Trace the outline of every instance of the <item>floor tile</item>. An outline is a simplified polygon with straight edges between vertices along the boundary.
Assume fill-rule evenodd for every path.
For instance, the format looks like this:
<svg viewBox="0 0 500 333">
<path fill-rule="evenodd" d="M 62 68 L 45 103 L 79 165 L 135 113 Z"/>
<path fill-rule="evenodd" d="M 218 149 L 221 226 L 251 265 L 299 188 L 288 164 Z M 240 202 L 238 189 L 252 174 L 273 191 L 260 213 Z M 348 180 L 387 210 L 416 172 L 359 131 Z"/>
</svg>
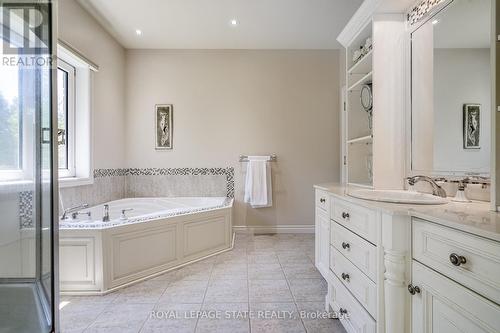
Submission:
<svg viewBox="0 0 500 333">
<path fill-rule="evenodd" d="M 283 264 L 283 270 L 288 280 L 289 279 L 307 279 L 314 278 L 318 279 L 323 278 L 319 272 L 313 264 L 310 262 L 308 263 L 289 263 Z"/>
<path fill-rule="evenodd" d="M 216 264 L 225 263 L 230 263 L 234 264 L 238 263 L 242 264 L 247 262 L 247 255 L 246 251 L 230 251 L 221 254 L 216 257 Z"/>
<path fill-rule="evenodd" d="M 251 333 L 272 333 L 276 332 L 297 333 L 302 333 L 306 332 L 303 324 L 301 320 L 295 304 L 290 302 L 291 303 L 250 303 L 250 309 L 254 315 L 251 320 Z"/>
<path fill-rule="evenodd" d="M 85 332 L 101 332 L 134 333 L 139 331 L 147 319 L 150 313 L 153 308 L 153 304 L 113 304 L 112 306 L 108 306 L 99 316 L 97 319 Z"/>
<path fill-rule="evenodd" d="M 74 296 L 70 298 L 73 303 L 86 304 L 92 305 L 97 304 L 108 304 L 114 302 L 117 297 L 118 297 L 118 293 L 116 292 L 112 292 L 105 295 L 99 296 Z"/>
<path fill-rule="evenodd" d="M 118 291 L 118 295 L 114 302 L 115 303 L 157 303 L 160 297 L 166 289 L 169 283 L 166 281 L 151 280 L 142 282 L 120 290 Z"/>
<path fill-rule="evenodd" d="M 136 284 L 104 296 L 66 296 L 63 301 L 69 302 L 61 311 L 61 323 L 64 333 L 91 332 L 180 332 L 229 332 L 233 333 L 266 332 L 319 332 L 344 332 L 340 322 L 334 319 L 310 319 L 306 313 L 321 313 L 324 308 L 324 299 L 327 291 L 326 283 L 314 266 L 314 235 L 296 234 L 280 234 L 276 235 L 237 235 L 235 249 Z M 291 310 L 293 316 L 276 318 L 278 313 L 286 313 Z M 303 319 L 300 310 L 307 315 Z M 261 311 L 260 316 L 252 311 Z M 213 318 L 214 313 L 221 317 Z M 294 302 L 299 306 L 298 312 Z"/>
<path fill-rule="evenodd" d="M 205 303 L 202 308 L 202 313 L 204 316 L 200 318 L 197 324 L 196 331 L 198 333 L 211 333 L 215 332 L 220 333 L 248 333 L 250 330 L 250 323 L 248 315 L 248 303 L 213 303 L 209 304 Z"/>
<path fill-rule="evenodd" d="M 249 280 L 249 288 L 250 302 L 288 302 L 293 301 L 292 295 L 288 286 L 287 281 L 283 280 Z"/>
<path fill-rule="evenodd" d="M 292 252 L 286 251 L 288 252 L 278 252 L 277 254 L 279 261 L 282 265 L 292 264 L 299 263 L 311 263 L 311 261 L 309 257 L 305 254 L 301 252 Z"/>
<path fill-rule="evenodd" d="M 327 290 L 327 285 L 325 280 L 321 278 L 322 279 L 292 279 L 288 280 L 292 293 L 294 297 L 297 302 L 319 302 L 324 301 Z"/>
<path fill-rule="evenodd" d="M 158 303 L 202 303 L 208 285 L 208 281 L 177 281 L 170 284 L 160 298 Z"/>
<path fill-rule="evenodd" d="M 301 317 L 308 333 L 344 333 L 346 332 L 341 323 L 336 317 L 336 313 L 327 313 L 325 310 L 325 302 L 298 302 L 298 310 L 302 313 Z"/>
<path fill-rule="evenodd" d="M 97 318 L 105 309 L 109 305 L 105 304 L 101 304 L 97 303 L 90 306 L 88 303 L 81 303 L 68 301 L 71 302 L 63 307 L 60 311 L 60 326 L 62 332 L 75 332 L 82 331 L 91 325 Z"/>
<path fill-rule="evenodd" d="M 248 264 L 248 280 L 285 280 L 285 276 L 283 272 L 282 268 L 280 264 L 275 263 L 273 264 Z"/>
<path fill-rule="evenodd" d="M 265 253 L 260 252 L 256 252 L 249 255 L 248 256 L 248 263 L 251 264 L 279 264 L 279 261 L 277 256 L 274 252 L 268 253 L 270 252 L 263 252 Z"/>
<path fill-rule="evenodd" d="M 198 312 L 201 308 L 201 304 L 180 304 L 160 304 L 154 309 L 142 327 L 141 333 L 171 333 L 193 333 L 195 330 Z"/>
<path fill-rule="evenodd" d="M 173 272 L 176 281 L 182 280 L 191 281 L 208 281 L 214 266 L 214 262 L 208 263 L 203 263 L 199 262 L 191 265 L 185 266 Z"/>
<path fill-rule="evenodd" d="M 205 303 L 220 303 L 243 302 L 248 302 L 248 280 L 215 280 L 211 281 L 208 287 L 205 299 Z"/>
<path fill-rule="evenodd" d="M 247 263 L 237 263 L 225 262 L 220 264 L 216 264 L 212 273 L 212 280 L 218 279 L 235 280 L 248 280 Z"/>
</svg>

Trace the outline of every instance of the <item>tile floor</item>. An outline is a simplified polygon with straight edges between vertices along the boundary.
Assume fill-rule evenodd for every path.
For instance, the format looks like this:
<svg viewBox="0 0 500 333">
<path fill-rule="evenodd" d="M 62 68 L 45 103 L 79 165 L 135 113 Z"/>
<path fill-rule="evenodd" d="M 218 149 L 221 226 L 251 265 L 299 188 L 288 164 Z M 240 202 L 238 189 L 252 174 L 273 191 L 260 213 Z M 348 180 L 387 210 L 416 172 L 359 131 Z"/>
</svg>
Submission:
<svg viewBox="0 0 500 333">
<path fill-rule="evenodd" d="M 177 332 L 229 332 L 234 333 L 255 332 L 306 332 L 310 333 L 333 332 L 345 332 L 338 320 L 326 318 L 316 319 L 317 313 L 324 315 L 324 299 L 327 289 L 326 283 L 314 266 L 314 235 L 308 234 L 252 235 L 237 234 L 233 250 L 148 280 L 104 296 L 62 297 L 64 306 L 61 310 L 61 327 L 63 333 L 84 332 Z"/>
</svg>

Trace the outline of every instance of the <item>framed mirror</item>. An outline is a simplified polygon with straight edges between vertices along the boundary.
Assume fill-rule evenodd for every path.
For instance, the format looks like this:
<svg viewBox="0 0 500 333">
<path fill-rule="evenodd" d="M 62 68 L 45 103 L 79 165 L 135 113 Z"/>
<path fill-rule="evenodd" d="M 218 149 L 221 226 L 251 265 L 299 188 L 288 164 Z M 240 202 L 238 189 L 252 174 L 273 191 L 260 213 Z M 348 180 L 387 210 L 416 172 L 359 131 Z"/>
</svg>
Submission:
<svg viewBox="0 0 500 333">
<path fill-rule="evenodd" d="M 491 0 L 447 0 L 411 33 L 411 170 L 413 174 L 420 173 L 431 175 L 478 175 L 490 177 L 492 97 L 491 34 Z"/>
</svg>

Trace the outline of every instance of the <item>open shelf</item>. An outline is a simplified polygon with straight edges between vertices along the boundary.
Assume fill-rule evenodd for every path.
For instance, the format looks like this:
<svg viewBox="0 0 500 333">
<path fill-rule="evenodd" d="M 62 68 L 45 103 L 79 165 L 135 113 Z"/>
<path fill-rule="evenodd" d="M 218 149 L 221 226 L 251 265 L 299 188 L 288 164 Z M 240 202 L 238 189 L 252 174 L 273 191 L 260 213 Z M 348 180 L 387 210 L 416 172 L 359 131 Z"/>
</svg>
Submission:
<svg viewBox="0 0 500 333">
<path fill-rule="evenodd" d="M 348 88 L 349 92 L 356 91 L 360 90 L 362 85 L 368 83 L 372 81 L 372 71 L 369 72 L 369 73 L 365 75 Z"/>
<path fill-rule="evenodd" d="M 361 143 L 371 143 L 373 139 L 373 135 L 370 135 L 366 136 L 355 138 L 348 140 L 347 141 L 348 144 Z"/>
<path fill-rule="evenodd" d="M 352 75 L 355 74 L 366 74 L 372 71 L 372 60 L 373 48 L 357 62 L 348 70 L 348 74 Z"/>
</svg>

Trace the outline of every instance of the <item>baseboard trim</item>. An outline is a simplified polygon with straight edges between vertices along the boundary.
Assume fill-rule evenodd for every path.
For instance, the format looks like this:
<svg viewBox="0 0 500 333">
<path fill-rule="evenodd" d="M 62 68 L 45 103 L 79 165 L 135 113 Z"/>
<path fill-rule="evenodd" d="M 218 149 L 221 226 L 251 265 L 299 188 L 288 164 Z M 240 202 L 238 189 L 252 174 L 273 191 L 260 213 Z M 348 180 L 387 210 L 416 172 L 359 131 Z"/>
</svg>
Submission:
<svg viewBox="0 0 500 333">
<path fill-rule="evenodd" d="M 238 233 L 264 234 L 270 234 L 291 233 L 315 233 L 315 225 L 278 225 L 276 226 L 233 226 L 233 232 Z"/>
</svg>

